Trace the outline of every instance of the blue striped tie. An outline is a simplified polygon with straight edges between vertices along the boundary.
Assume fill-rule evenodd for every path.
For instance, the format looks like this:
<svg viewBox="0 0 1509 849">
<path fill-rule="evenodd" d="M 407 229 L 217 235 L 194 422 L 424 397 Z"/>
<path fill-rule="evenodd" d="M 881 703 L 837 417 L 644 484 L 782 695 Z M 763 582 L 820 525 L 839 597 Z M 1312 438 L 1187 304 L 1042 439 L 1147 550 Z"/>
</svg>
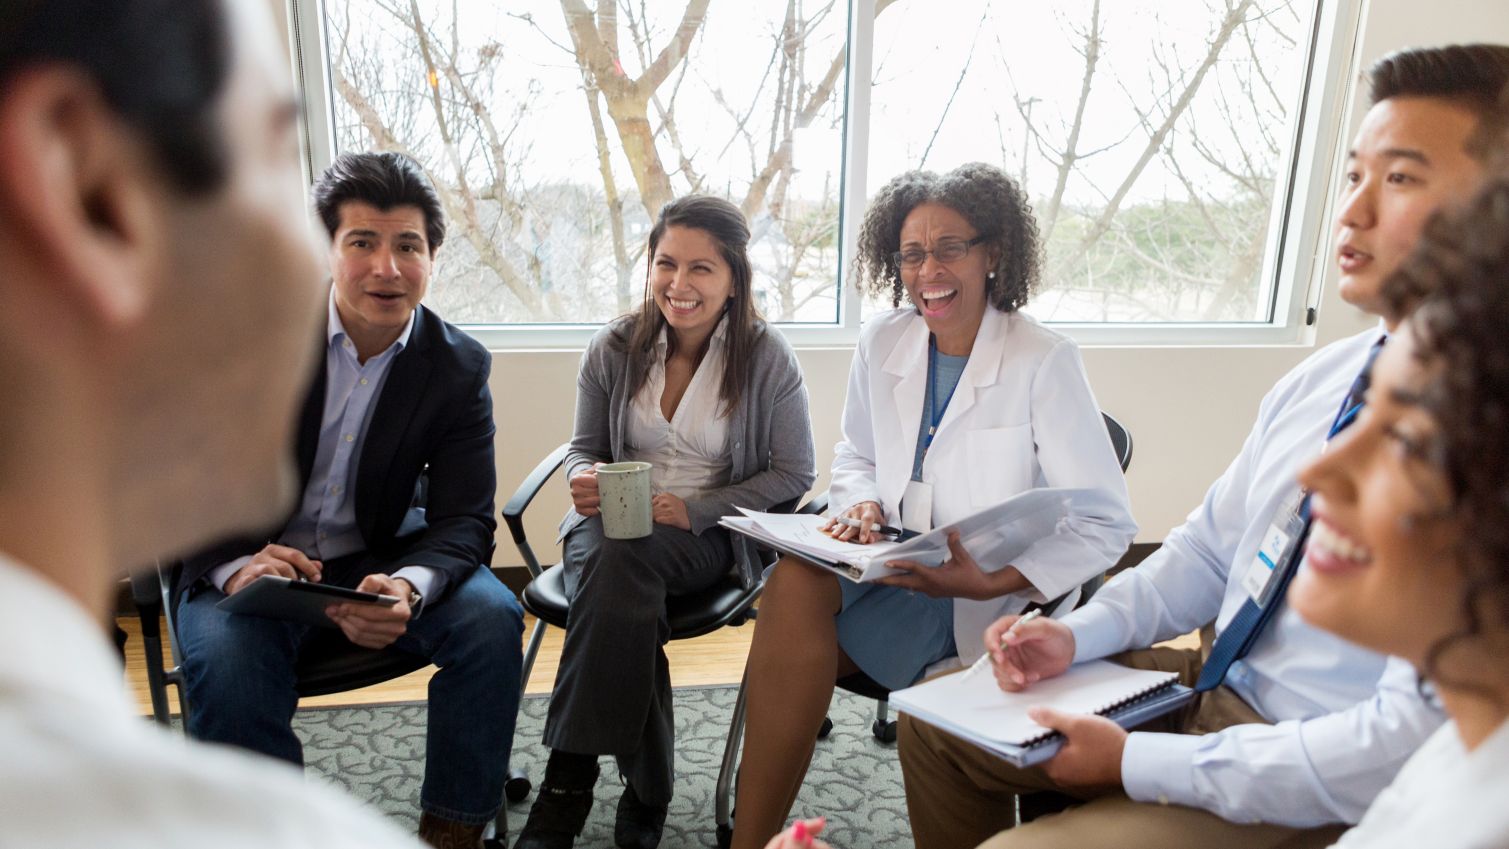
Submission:
<svg viewBox="0 0 1509 849">
<path fill-rule="evenodd" d="M 1233 663 L 1246 655 L 1282 603 L 1288 586 L 1298 569 L 1310 528 L 1310 497 L 1307 493 L 1300 503 L 1298 512 L 1303 524 L 1275 567 L 1275 574 L 1270 580 L 1277 582 L 1266 608 L 1249 597 L 1216 640 L 1203 666 L 1195 688 L 1196 692 L 1205 692 L 1220 685 Z M 1363 368 L 1354 381 L 1328 435 L 1328 440 L 1351 424 L 1363 405 L 1366 392 L 1370 384 L 1372 366 L 1387 339 L 1383 336 L 1372 346 Z"/>
</svg>

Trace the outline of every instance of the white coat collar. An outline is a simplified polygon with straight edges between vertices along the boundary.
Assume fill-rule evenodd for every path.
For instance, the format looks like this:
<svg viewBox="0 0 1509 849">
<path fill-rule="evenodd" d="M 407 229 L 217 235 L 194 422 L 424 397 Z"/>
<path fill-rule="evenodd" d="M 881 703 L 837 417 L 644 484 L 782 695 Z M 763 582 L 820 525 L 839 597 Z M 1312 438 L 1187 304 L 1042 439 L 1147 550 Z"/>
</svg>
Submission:
<svg viewBox="0 0 1509 849">
<path fill-rule="evenodd" d="M 969 363 L 960 380 L 960 385 L 985 386 L 998 381 L 1001 356 L 1009 327 L 1009 314 L 988 306 L 969 355 Z M 895 375 L 903 380 L 922 371 L 925 379 L 929 333 L 925 319 L 917 312 L 907 316 L 905 326 L 882 366 L 884 373 Z"/>
</svg>

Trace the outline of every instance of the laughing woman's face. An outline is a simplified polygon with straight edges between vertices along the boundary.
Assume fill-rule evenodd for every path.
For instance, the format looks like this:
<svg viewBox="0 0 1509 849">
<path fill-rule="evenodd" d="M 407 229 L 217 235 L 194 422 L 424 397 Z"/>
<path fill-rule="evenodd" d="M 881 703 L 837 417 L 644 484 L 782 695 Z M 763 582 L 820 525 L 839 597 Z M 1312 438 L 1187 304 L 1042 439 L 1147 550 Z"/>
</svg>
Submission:
<svg viewBox="0 0 1509 849">
<path fill-rule="evenodd" d="M 1438 427 L 1431 413 L 1421 405 L 1421 394 L 1434 375 L 1414 357 L 1416 341 L 1408 324 L 1392 338 L 1377 360 L 1364 411 L 1355 424 L 1334 440 L 1325 453 L 1301 472 L 1300 482 L 1312 492 L 1312 526 L 1305 563 L 1289 593 L 1289 601 L 1308 622 L 1379 652 L 1405 657 L 1420 667 L 1434 643 L 1463 629 L 1461 602 L 1464 582 L 1456 551 L 1462 528 L 1450 513 L 1451 493 L 1439 462 Z"/>
</svg>

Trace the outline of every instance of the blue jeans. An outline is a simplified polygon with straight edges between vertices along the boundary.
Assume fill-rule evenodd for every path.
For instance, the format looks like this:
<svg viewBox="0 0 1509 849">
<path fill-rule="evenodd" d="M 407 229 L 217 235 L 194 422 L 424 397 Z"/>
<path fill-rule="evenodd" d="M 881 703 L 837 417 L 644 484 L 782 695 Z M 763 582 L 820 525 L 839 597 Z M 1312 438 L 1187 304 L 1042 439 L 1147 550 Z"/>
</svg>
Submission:
<svg viewBox="0 0 1509 849">
<path fill-rule="evenodd" d="M 513 593 L 481 567 L 433 604 L 426 604 L 394 646 L 429 659 L 440 668 L 430 682 L 426 767 L 420 802 L 424 811 L 452 821 L 473 824 L 491 822 L 500 807 L 521 693 L 523 611 Z M 197 739 L 234 745 L 302 765 L 302 747 L 290 724 L 297 705 L 295 665 L 299 650 L 316 629 L 298 623 L 229 614 L 214 607 L 225 595 L 212 587 L 193 588 L 178 607 L 176 623 L 190 708 L 189 733 Z M 333 561 L 325 565 L 327 581 L 353 587 L 372 569 Z"/>
</svg>

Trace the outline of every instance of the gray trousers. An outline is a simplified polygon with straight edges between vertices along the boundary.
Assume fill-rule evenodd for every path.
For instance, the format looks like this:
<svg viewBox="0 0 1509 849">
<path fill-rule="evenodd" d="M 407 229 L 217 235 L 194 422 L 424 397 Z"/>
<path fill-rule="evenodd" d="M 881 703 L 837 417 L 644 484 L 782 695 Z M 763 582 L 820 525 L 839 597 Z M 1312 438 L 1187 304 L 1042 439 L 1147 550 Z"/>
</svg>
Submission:
<svg viewBox="0 0 1509 849">
<path fill-rule="evenodd" d="M 572 600 L 563 650 L 545 728 L 544 741 L 551 749 L 580 754 L 614 754 L 620 770 L 642 802 L 655 806 L 669 803 L 674 787 L 674 728 L 668 662 L 662 646 L 669 640 L 666 597 L 694 592 L 713 585 L 732 568 L 733 557 L 727 531 L 714 527 L 699 535 L 664 525 L 654 524 L 652 536 L 635 540 L 614 540 L 603 537 L 600 517 L 591 517 L 571 532 L 565 540 L 562 567 L 566 569 L 566 589 Z"/>
</svg>

